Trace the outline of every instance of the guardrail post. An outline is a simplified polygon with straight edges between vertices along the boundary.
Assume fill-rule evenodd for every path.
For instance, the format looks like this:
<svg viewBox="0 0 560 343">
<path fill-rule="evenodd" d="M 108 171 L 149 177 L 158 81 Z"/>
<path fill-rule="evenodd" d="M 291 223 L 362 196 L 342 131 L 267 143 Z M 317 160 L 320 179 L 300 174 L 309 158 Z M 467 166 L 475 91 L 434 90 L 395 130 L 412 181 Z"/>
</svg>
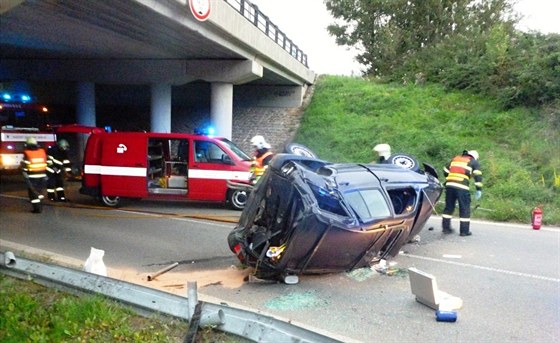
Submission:
<svg viewBox="0 0 560 343">
<path fill-rule="evenodd" d="M 191 320 L 193 315 L 195 311 L 195 308 L 198 302 L 197 287 L 197 283 L 195 280 L 194 282 L 188 281 L 187 284 L 187 288 L 188 310 L 188 317 L 189 321 Z"/>
</svg>

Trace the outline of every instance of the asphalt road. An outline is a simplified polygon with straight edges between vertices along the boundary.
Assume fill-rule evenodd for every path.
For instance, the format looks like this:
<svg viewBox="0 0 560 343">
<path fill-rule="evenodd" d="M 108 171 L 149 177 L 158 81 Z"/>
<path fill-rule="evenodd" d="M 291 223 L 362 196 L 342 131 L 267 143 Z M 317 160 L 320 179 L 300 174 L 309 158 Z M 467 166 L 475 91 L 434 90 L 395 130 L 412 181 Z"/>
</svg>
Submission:
<svg viewBox="0 0 560 343">
<path fill-rule="evenodd" d="M 72 261 L 86 261 L 91 246 L 105 250 L 104 262 L 110 269 L 126 271 L 121 274 L 125 279 L 145 279 L 145 275 L 174 262 L 180 262 L 179 266 L 148 285 L 187 295 L 182 285 L 188 281 L 198 281 L 200 295 L 219 299 L 233 306 L 239 305 L 309 326 L 348 337 L 348 340 L 403 342 L 560 342 L 560 229 L 547 227 L 534 231 L 527 225 L 504 224 L 472 221 L 472 237 L 461 237 L 456 234 L 444 236 L 440 233 L 438 217 L 431 218 L 421 235 L 421 242 L 405 245 L 400 255 L 389 261 L 395 274 L 391 276 L 365 268 L 347 273 L 301 276 L 298 285 L 243 280 L 249 271 L 238 268 L 237 261 L 227 246 L 226 237 L 239 213 L 216 205 L 192 203 L 144 201 L 130 204 L 125 211 L 96 208 L 93 200 L 76 193 L 78 184 L 70 184 L 70 204 L 45 206 L 43 214 L 30 214 L 23 184 L 16 178 L 2 177 L 0 185 L 0 250 L 4 251 L 16 244 L 30 252 L 44 251 L 66 257 Z M 433 310 L 415 301 L 406 272 L 407 267 L 414 267 L 436 276 L 439 289 L 463 299 L 456 323 L 436 322 Z M 223 222 L 203 220 L 203 216 L 219 217 Z"/>
</svg>

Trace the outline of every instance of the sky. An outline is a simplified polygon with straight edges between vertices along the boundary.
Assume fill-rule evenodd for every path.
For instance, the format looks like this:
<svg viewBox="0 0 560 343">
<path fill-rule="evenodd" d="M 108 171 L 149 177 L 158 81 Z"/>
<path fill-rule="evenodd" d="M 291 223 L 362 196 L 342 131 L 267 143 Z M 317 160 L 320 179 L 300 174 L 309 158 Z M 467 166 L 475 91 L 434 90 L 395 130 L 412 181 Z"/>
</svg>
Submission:
<svg viewBox="0 0 560 343">
<path fill-rule="evenodd" d="M 308 57 L 308 63 L 311 70 L 318 74 L 345 75 L 359 75 L 362 68 L 354 59 L 356 52 L 337 45 L 334 38 L 328 34 L 326 27 L 334 21 L 324 4 L 322 0 L 249 0 L 254 4 L 294 42 Z M 525 31 L 534 30 L 544 33 L 560 33 L 560 0 L 518 0 L 514 9 L 524 17 L 518 28 Z"/>
</svg>

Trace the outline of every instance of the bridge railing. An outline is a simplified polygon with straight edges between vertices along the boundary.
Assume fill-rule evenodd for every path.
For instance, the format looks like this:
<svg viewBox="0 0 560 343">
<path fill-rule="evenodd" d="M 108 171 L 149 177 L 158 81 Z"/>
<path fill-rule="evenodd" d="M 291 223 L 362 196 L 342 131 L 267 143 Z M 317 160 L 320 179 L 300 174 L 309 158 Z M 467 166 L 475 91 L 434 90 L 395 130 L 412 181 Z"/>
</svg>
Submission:
<svg viewBox="0 0 560 343">
<path fill-rule="evenodd" d="M 259 10 L 257 5 L 254 4 L 247 0 L 223 0 L 225 1 L 242 15 L 250 22 L 264 33 L 277 44 L 287 51 L 292 56 L 305 66 L 308 67 L 307 56 L 302 50 L 279 29 L 279 27 L 270 21 L 269 17 Z"/>
</svg>

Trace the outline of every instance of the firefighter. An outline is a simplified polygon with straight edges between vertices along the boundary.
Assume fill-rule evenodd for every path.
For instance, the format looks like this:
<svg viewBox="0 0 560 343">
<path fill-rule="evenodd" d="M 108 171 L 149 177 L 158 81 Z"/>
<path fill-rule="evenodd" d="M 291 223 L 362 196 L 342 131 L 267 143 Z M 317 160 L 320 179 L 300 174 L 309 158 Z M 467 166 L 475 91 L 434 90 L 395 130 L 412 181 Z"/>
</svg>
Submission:
<svg viewBox="0 0 560 343">
<path fill-rule="evenodd" d="M 33 208 L 32 213 L 40 213 L 42 209 L 41 200 L 45 197 L 41 194 L 44 188 L 47 176 L 46 174 L 47 162 L 47 155 L 44 149 L 38 146 L 37 140 L 31 137 L 26 140 L 23 159 L 21 163 L 22 173 L 28 188 L 28 195 Z"/>
<path fill-rule="evenodd" d="M 251 144 L 255 151 L 254 152 L 253 159 L 250 171 L 251 171 L 251 183 L 256 184 L 259 179 L 264 173 L 269 163 L 273 156 L 273 153 L 270 151 L 271 147 L 266 141 L 262 135 L 256 135 L 251 140 Z"/>
<path fill-rule="evenodd" d="M 391 155 L 391 148 L 389 144 L 388 144 L 382 143 L 384 144 L 377 144 L 373 149 L 373 151 L 377 153 L 379 157 L 377 161 L 373 161 L 372 163 L 391 163 L 389 162 L 389 158 Z"/>
<path fill-rule="evenodd" d="M 482 174 L 478 160 L 480 156 L 476 150 L 465 151 L 461 155 L 455 156 L 444 169 L 446 192 L 445 206 L 442 216 L 442 230 L 444 234 L 452 233 L 451 224 L 452 215 L 454 211 L 457 200 L 459 204 L 460 230 L 460 236 L 469 236 L 472 234 L 470 230 L 470 205 L 471 201 L 470 186 L 470 179 L 474 177 L 474 184 L 476 188 L 475 199 L 478 200 L 482 197 Z"/>
<path fill-rule="evenodd" d="M 60 139 L 55 146 L 49 147 L 47 154 L 47 174 L 48 178 L 47 189 L 47 193 L 49 200 L 54 201 L 66 202 L 67 200 L 64 188 L 64 180 L 66 173 L 71 173 L 71 164 L 68 157 L 69 143 L 64 139 Z"/>
</svg>

